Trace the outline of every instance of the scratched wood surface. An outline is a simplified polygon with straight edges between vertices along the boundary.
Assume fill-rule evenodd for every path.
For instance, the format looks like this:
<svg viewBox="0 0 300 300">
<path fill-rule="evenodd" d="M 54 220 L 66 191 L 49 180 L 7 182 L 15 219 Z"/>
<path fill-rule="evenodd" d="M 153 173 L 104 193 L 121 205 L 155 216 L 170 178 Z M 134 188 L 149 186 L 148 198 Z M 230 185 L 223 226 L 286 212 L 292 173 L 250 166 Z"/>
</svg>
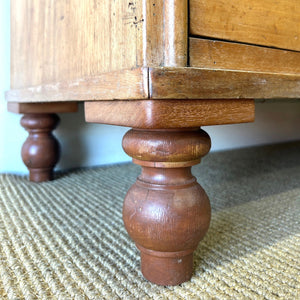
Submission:
<svg viewBox="0 0 300 300">
<path fill-rule="evenodd" d="M 299 98 L 300 94 L 300 74 L 283 74 L 243 71 L 210 69 L 189 67 L 191 68 L 150 68 L 149 73 L 149 91 L 151 99 L 246 99 L 263 99 L 286 98 Z"/>
<path fill-rule="evenodd" d="M 181 0 L 91 1 L 12 0 L 11 19 L 12 35 L 11 66 L 11 89 L 7 94 L 7 100 L 14 102 L 77 101 L 99 100 L 174 99 L 291 98 L 299 97 L 299 52 L 260 48 L 252 46 L 217 42 L 213 44 L 209 41 L 190 39 L 189 57 L 192 68 L 185 68 L 188 62 L 187 27 L 188 4 L 186 0 Z M 194 16 L 202 0 L 190 0 L 191 29 L 197 25 L 202 12 L 198 10 L 196 20 Z M 293 0 L 286 0 L 287 10 L 283 12 L 284 17 L 288 11 L 293 22 L 294 13 L 288 9 L 293 3 L 298 7 Z M 278 17 L 279 12 L 276 8 L 284 0 L 278 0 L 274 6 L 274 18 Z M 255 7 L 268 8 L 269 0 Z M 253 33 L 249 28 L 249 36 L 259 36 L 259 32 Z M 267 25 L 265 30 L 269 30 L 271 36 L 277 36 Z M 246 20 L 253 12 L 244 11 Z M 212 21 L 223 23 L 223 14 L 220 19 Z M 241 7 L 246 1 L 241 1 L 236 7 Z M 285 47 L 284 40 L 278 39 L 282 46 Z M 290 30 L 298 30 L 291 25 Z M 292 32 L 287 30 L 287 37 Z M 211 2 L 205 1 L 207 6 Z"/>
<path fill-rule="evenodd" d="M 138 68 L 135 69 L 115 71 L 78 79 L 68 80 L 47 84 L 43 84 L 32 87 L 10 90 L 6 93 L 6 100 L 13 102 L 25 102 L 68 101 L 102 100 L 125 99 L 123 100 L 136 99 L 147 99 L 149 95 L 148 86 L 148 68 Z"/>
<path fill-rule="evenodd" d="M 287 74 L 220 69 L 190 67 L 186 68 L 141 68 L 104 73 L 94 77 L 61 82 L 57 84 L 49 84 L 28 88 L 11 90 L 6 93 L 6 100 L 13 102 L 35 102 L 58 101 L 91 101 L 108 100 L 179 99 L 256 99 L 299 98 L 300 94 L 299 86 L 300 80 L 300 74 Z"/>
<path fill-rule="evenodd" d="M 300 0 L 294 0 L 226 0 L 190 0 L 190 31 L 191 35 L 195 35 L 254 44 L 300 51 Z"/>
<path fill-rule="evenodd" d="M 187 0 L 175 0 L 170 1 L 156 0 L 151 1 L 141 0 L 132 1 L 122 0 L 116 1 L 106 0 L 102 1 L 82 0 L 59 1 L 45 0 L 11 0 L 11 88 L 15 89 L 57 83 L 75 79 L 92 77 L 102 73 L 144 66 L 187 66 L 188 9 Z"/>
<path fill-rule="evenodd" d="M 270 73 L 293 74 L 300 74 L 300 52 L 276 49 L 265 47 L 249 45 L 231 42 L 223 42 L 214 40 L 195 38 L 189 38 L 189 44 L 190 66 L 193 67 L 217 69 L 239 70 Z"/>
<path fill-rule="evenodd" d="M 143 20 L 142 13 L 142 1 L 128 1 L 122 0 L 116 1 L 106 0 L 102 1 L 80 0 L 61 1 L 45 0 L 11 0 L 11 7 L 11 88 L 15 89 L 70 80 L 77 78 L 91 77 L 100 73 L 116 70 L 126 69 L 142 65 Z"/>
</svg>

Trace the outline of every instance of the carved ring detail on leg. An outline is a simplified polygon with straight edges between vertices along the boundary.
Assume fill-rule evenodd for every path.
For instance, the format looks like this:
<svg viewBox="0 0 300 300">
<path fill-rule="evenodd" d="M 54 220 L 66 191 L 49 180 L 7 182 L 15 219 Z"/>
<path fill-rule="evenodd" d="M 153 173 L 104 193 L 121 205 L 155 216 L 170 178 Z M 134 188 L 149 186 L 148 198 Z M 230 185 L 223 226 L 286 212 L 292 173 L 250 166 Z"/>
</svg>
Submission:
<svg viewBox="0 0 300 300">
<path fill-rule="evenodd" d="M 59 159 L 60 148 L 57 139 L 53 135 L 51 131 L 55 129 L 59 122 L 59 117 L 55 114 L 25 114 L 21 120 L 21 125 L 29 132 L 29 136 L 23 145 L 21 154 L 24 163 L 30 171 L 30 181 L 39 182 L 47 181 L 53 179 L 53 169 Z"/>
<path fill-rule="evenodd" d="M 202 129 L 179 129 L 177 130 L 131 130 L 124 136 L 123 147 L 126 153 L 130 155 L 135 163 L 142 166 L 142 172 L 135 184 L 131 187 L 126 196 L 123 209 L 123 218 L 127 231 L 141 252 L 141 265 L 143 275 L 152 282 L 162 285 L 175 285 L 189 280 L 193 271 L 193 253 L 199 242 L 204 236 L 208 229 L 210 220 L 210 205 L 208 197 L 191 172 L 191 166 L 199 163 L 202 157 L 210 151 L 210 138 Z"/>
</svg>

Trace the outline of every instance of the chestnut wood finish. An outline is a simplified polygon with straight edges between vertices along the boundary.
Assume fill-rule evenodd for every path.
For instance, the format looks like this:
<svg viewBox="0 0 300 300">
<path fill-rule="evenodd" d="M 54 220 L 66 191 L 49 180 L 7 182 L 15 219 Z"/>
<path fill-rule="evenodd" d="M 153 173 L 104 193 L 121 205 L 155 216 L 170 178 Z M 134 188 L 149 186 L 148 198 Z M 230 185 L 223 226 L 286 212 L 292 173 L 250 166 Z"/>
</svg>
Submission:
<svg viewBox="0 0 300 300">
<path fill-rule="evenodd" d="M 92 77 L 102 73 L 142 66 L 143 62 L 143 1 L 129 1 L 125 0 L 113 1 L 109 0 L 95 1 L 72 0 L 68 1 L 36 0 L 11 0 L 11 38 L 13 42 L 11 50 L 11 88 L 16 89 L 30 87 Z"/>
<path fill-rule="evenodd" d="M 210 204 L 206 194 L 191 173 L 191 166 L 198 164 L 203 156 L 207 154 L 210 148 L 210 137 L 202 130 L 196 128 L 200 125 L 214 124 L 220 122 L 226 123 L 245 122 L 253 121 L 254 115 L 254 100 L 173 100 L 109 101 L 85 102 L 85 115 L 88 122 L 122 125 L 133 127 L 123 138 L 123 147 L 126 153 L 133 158 L 133 162 L 142 166 L 142 173 L 126 195 L 123 210 L 123 216 L 125 227 L 141 252 L 141 266 L 144 276 L 152 282 L 162 285 L 176 285 L 188 280 L 192 276 L 193 266 L 193 252 L 208 229 L 210 218 Z"/>
<path fill-rule="evenodd" d="M 299 94 L 299 52 L 277 50 L 246 45 L 215 42 L 213 48 L 211 41 L 188 39 L 188 14 L 192 34 L 239 41 L 300 51 L 299 12 L 300 7 L 298 0 L 262 1 L 231 0 L 227 1 L 190 0 L 188 8 L 188 0 L 118 1 L 62 1 L 12 0 L 11 18 L 12 36 L 11 90 L 7 94 L 8 101 L 15 102 L 76 101 L 99 100 L 182 99 L 285 98 L 297 98 Z M 225 35 L 213 34 L 224 29 Z M 186 68 L 190 62 L 191 68 Z"/>
<path fill-rule="evenodd" d="M 74 102 L 65 102 L 55 103 L 51 102 L 41 103 L 24 103 L 12 102 L 8 102 L 7 107 L 8 111 L 15 113 L 22 114 L 29 114 L 38 113 L 40 114 L 45 113 L 49 114 L 50 113 L 66 113 L 77 112 L 78 108 L 78 103 Z"/>
<path fill-rule="evenodd" d="M 300 51 L 300 5 L 299 0 L 250 0 L 190 0 L 190 35 L 202 36 L 266 46 L 270 46 L 278 48 Z"/>
<path fill-rule="evenodd" d="M 178 68 L 141 68 L 102 74 L 98 77 L 46 85 L 17 90 L 11 90 L 5 95 L 8 101 L 17 102 L 45 102 L 50 101 L 56 102 L 66 101 L 63 99 L 72 99 L 72 101 L 125 100 L 160 99 L 247 99 L 262 98 L 266 99 L 289 98 L 299 98 L 300 74 L 283 74 L 257 71 L 199 68 L 197 66 L 197 59 L 192 59 L 193 63 L 197 67 Z"/>
<path fill-rule="evenodd" d="M 144 11 L 143 10 L 144 20 L 144 34 L 143 39 L 145 40 L 144 45 L 144 66 L 149 66 L 154 67 L 159 66 L 180 67 L 184 67 L 187 65 L 188 55 L 188 0 L 155 0 L 151 1 L 143 0 Z"/>
<path fill-rule="evenodd" d="M 193 252 L 208 229 L 210 218 L 210 205 L 208 197 L 191 173 L 191 166 L 200 162 L 200 158 L 209 152 L 210 146 L 210 138 L 203 130 L 191 129 L 184 130 L 160 130 L 154 131 L 132 130 L 125 135 L 123 141 L 123 147 L 126 153 L 134 158 L 134 163 L 142 166 L 142 172 L 135 183 L 128 192 L 124 201 L 123 216 L 125 227 L 141 252 L 141 266 L 143 274 L 150 281 L 160 285 L 174 285 L 179 284 L 190 279 L 193 271 Z"/>
<path fill-rule="evenodd" d="M 190 66 L 195 67 L 212 69 L 235 70 L 269 73 L 292 74 L 296 75 L 300 73 L 300 52 L 275 49 L 229 42 L 224 42 L 213 40 L 194 38 L 189 38 L 190 52 Z"/>
<path fill-rule="evenodd" d="M 11 89 L 6 95 L 10 110 L 25 113 L 21 123 L 29 132 L 29 137 L 23 148 L 23 158 L 30 169 L 32 181 L 50 180 L 52 169 L 57 160 L 58 145 L 51 133 L 57 123 L 54 109 L 68 110 L 67 102 L 84 101 L 86 121 L 90 122 L 129 126 L 135 128 L 127 133 L 123 140 L 123 148 L 135 163 L 142 166 L 142 173 L 129 191 L 124 202 L 123 217 L 127 230 L 141 252 L 142 271 L 146 278 L 158 284 L 173 285 L 186 281 L 191 277 L 193 265 L 192 254 L 208 228 L 210 217 L 210 205 L 207 195 L 192 175 L 191 169 L 210 150 L 210 137 L 198 127 L 205 125 L 230 124 L 254 121 L 254 99 L 299 98 L 300 94 L 300 18 L 299 0 L 252 0 L 160 0 L 112 1 L 76 0 L 64 1 L 12 0 L 11 29 L 12 46 L 11 55 Z"/>
<path fill-rule="evenodd" d="M 11 50 L 11 89 L 20 89 L 76 81 L 87 81 L 103 73 L 145 66 L 186 66 L 188 57 L 187 47 L 188 41 L 188 7 L 187 0 L 158 0 L 148 1 L 144 0 L 130 1 L 125 0 L 113 1 L 109 0 L 95 1 L 72 0 L 68 1 L 36 0 L 11 0 L 11 38 L 13 42 Z M 70 94 L 65 94 L 63 101 L 74 100 Z M 90 82 L 86 89 L 96 86 L 98 82 Z M 127 99 L 125 93 L 122 99 Z"/>
<path fill-rule="evenodd" d="M 151 68 L 149 71 L 149 90 L 151 99 L 240 99 L 251 98 L 249 99 L 262 98 L 266 99 L 283 98 L 295 98 L 299 97 L 300 89 L 300 75 L 256 72 L 225 70 L 216 70 L 196 68 Z"/>
<path fill-rule="evenodd" d="M 87 122 L 101 123 L 115 125 L 146 129 L 177 128 L 200 127 L 198 126 L 228 124 L 254 122 L 255 109 L 254 100 L 249 99 L 237 100 L 211 99 L 209 100 L 162 100 L 118 101 L 85 102 L 85 117 Z"/>
<path fill-rule="evenodd" d="M 7 101 L 28 103 L 33 102 L 45 102 L 49 101 L 54 102 L 61 102 L 70 100 L 75 101 L 98 100 L 125 99 L 147 99 L 149 94 L 148 89 L 148 68 L 139 68 L 137 69 L 115 71 L 101 74 L 97 76 L 66 81 L 58 82 L 54 84 L 45 84 L 28 88 L 11 90 L 6 93 L 6 97 Z"/>
<path fill-rule="evenodd" d="M 59 113 L 76 112 L 78 108 L 78 104 L 74 102 L 46 103 L 24 103 L 8 102 L 8 111 L 21 114 L 25 114 L 21 120 L 21 125 L 29 132 L 29 136 L 23 145 L 21 154 L 24 163 L 30 171 L 29 177 L 30 181 L 37 182 L 49 181 L 53 179 L 53 170 L 59 159 L 60 148 L 57 139 L 52 135 L 52 131 L 56 128 L 59 122 L 59 117 L 54 113 Z"/>
<path fill-rule="evenodd" d="M 48 181 L 53 179 L 53 169 L 59 159 L 59 144 L 55 137 L 51 133 L 55 129 L 59 122 L 59 117 L 55 114 L 25 114 L 21 120 L 21 125 L 30 133 L 22 148 L 22 158 L 30 173 L 30 180 L 34 182 L 39 182 Z"/>
</svg>

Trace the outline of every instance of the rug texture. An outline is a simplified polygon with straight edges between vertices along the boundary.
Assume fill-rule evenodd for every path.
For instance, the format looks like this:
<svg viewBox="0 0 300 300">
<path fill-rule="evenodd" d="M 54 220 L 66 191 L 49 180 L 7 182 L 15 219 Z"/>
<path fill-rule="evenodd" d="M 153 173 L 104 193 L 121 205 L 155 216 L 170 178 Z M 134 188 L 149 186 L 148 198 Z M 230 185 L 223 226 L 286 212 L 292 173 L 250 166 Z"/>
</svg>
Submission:
<svg viewBox="0 0 300 300">
<path fill-rule="evenodd" d="M 29 183 L 27 177 L 4 174 L 0 175 L 0 299 L 300 299 L 300 142 L 279 145 L 260 147 L 209 154 L 200 165 L 193 168 L 193 172 L 210 197 L 212 206 L 212 219 L 210 228 L 205 238 L 199 245 L 194 257 L 195 270 L 191 281 L 174 287 L 155 286 L 143 278 L 140 271 L 138 251 L 128 236 L 122 222 L 122 203 L 126 192 L 140 172 L 139 167 L 130 164 L 79 170 L 57 174 L 55 181 L 41 184 Z"/>
</svg>

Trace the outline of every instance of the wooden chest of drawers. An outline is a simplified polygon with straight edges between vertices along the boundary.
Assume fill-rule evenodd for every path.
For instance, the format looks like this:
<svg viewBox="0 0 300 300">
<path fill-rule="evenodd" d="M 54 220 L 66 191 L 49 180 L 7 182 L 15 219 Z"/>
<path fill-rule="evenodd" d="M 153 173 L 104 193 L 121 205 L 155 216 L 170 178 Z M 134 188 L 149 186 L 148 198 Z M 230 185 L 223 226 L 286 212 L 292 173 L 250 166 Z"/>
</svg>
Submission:
<svg viewBox="0 0 300 300">
<path fill-rule="evenodd" d="M 54 112 L 74 112 L 77 101 L 84 101 L 86 120 L 91 122 L 121 125 L 135 128 L 124 135 L 123 148 L 143 170 L 141 175 L 126 197 L 124 208 L 124 220 L 126 228 L 141 251 L 142 270 L 146 278 L 158 284 L 177 284 L 189 279 L 192 272 L 192 252 L 207 230 L 210 218 L 209 201 L 205 193 L 192 176 L 190 170 L 210 149 L 210 138 L 199 126 L 206 125 L 228 124 L 254 121 L 254 98 L 300 98 L 300 2 L 296 0 L 259 1 L 235 0 L 176 0 L 94 1 L 11 0 L 11 90 L 7 92 L 8 107 L 10 111 L 26 114 L 22 123 L 30 134 L 23 151 L 23 158 L 30 170 L 32 180 L 39 181 L 50 179 L 52 170 L 57 159 L 57 144 L 51 133 L 57 122 Z M 49 139 L 45 143 L 45 131 Z"/>
<path fill-rule="evenodd" d="M 300 67 L 300 6 L 298 0 L 264 1 L 220 1 L 190 0 L 189 5 L 186 0 L 150 1 L 49 1 L 20 0 L 12 2 L 12 13 L 11 90 L 7 96 L 9 101 L 26 102 L 85 100 L 140 99 L 171 99 L 280 98 L 296 98 L 299 94 L 298 76 Z"/>
</svg>

